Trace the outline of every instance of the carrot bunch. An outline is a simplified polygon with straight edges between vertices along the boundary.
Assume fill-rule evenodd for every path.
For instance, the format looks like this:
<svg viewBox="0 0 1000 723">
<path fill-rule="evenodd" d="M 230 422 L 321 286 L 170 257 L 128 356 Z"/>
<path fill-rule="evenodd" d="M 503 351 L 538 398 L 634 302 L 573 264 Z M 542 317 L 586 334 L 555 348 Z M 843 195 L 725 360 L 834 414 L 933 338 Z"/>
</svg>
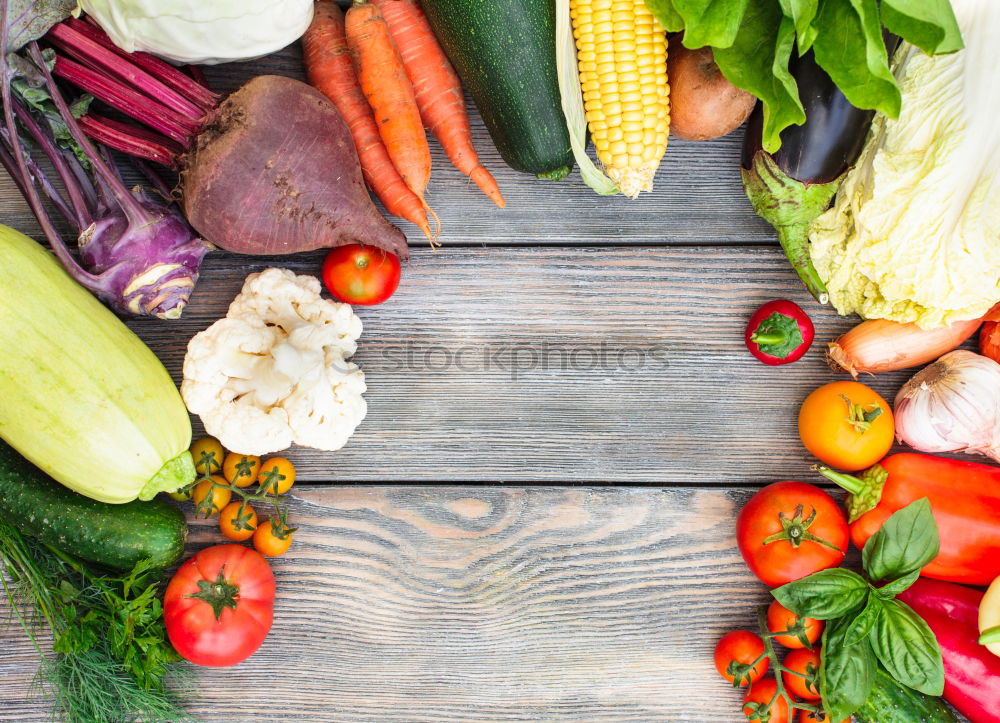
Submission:
<svg viewBox="0 0 1000 723">
<path fill-rule="evenodd" d="M 471 142 L 471 132 L 458 77 L 441 48 L 416 0 L 356 0 L 346 14 L 331 0 L 316 1 L 314 19 L 303 39 L 305 63 L 310 83 L 333 102 L 351 130 L 367 184 L 391 214 L 413 222 L 434 242 L 427 215 L 437 218 L 424 199 L 431 172 L 431 158 L 424 127 L 428 127 L 437 138 L 455 166 L 474 181 L 500 208 L 506 204 L 493 177 L 480 163 Z"/>
</svg>

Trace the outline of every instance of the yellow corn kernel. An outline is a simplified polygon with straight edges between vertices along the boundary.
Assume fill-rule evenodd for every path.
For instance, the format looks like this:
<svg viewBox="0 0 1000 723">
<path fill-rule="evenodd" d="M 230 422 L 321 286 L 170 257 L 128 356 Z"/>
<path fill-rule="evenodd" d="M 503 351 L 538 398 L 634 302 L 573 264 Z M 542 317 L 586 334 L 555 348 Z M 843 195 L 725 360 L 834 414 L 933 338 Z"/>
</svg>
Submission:
<svg viewBox="0 0 1000 723">
<path fill-rule="evenodd" d="M 669 86 L 666 67 L 667 42 L 664 30 L 647 8 L 644 0 L 570 0 L 570 9 L 578 55 L 579 72 L 588 124 L 598 157 L 608 175 L 625 195 L 635 199 L 641 191 L 651 191 L 653 177 L 665 151 L 669 130 Z"/>
</svg>

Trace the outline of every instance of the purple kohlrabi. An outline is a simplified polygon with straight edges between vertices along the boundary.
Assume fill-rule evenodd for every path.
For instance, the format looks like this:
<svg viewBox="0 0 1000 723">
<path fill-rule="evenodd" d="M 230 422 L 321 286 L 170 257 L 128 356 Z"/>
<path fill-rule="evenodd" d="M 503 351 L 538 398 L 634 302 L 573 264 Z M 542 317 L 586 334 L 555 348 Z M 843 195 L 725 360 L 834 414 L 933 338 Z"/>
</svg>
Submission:
<svg viewBox="0 0 1000 723">
<path fill-rule="evenodd" d="M 35 91 L 47 91 L 48 98 L 40 111 L 37 92 L 32 97 L 33 113 L 22 94 L 15 95 L 12 85 L 13 76 L 25 72 L 22 66 L 15 71 L 7 58 L 7 0 L 0 0 L 0 96 L 3 102 L 3 121 L 0 125 L 0 160 L 31 206 L 54 253 L 70 274 L 118 313 L 174 319 L 180 316 L 197 282 L 201 262 L 213 245 L 198 237 L 176 207 L 165 199 L 169 196 L 158 179 L 150 178 L 164 197 L 163 202 L 140 188 L 127 189 L 106 149 L 99 149 L 85 136 L 59 90 L 36 43 L 26 46 L 36 74 L 27 81 Z M 55 208 L 78 230 L 79 263 L 74 257 L 51 220 L 37 188 L 49 198 Z M 58 178 L 58 186 L 29 154 L 30 142 L 47 157 Z M 55 123 L 64 133 L 63 144 L 70 143 L 90 168 L 85 168 L 73 151 L 60 147 L 52 130 Z M 19 136 L 19 128 L 26 132 L 26 139 Z"/>
</svg>

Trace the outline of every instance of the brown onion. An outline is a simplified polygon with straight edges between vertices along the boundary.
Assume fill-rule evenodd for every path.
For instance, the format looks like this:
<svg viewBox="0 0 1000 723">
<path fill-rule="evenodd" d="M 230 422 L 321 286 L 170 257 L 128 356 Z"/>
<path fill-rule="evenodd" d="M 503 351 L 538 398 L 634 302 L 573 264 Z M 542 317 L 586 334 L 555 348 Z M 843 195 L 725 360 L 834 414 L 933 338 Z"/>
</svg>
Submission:
<svg viewBox="0 0 1000 723">
<path fill-rule="evenodd" d="M 832 365 L 843 369 L 856 378 L 859 373 L 877 373 L 914 367 L 930 362 L 959 346 L 974 333 L 981 323 L 980 319 L 955 322 L 949 326 L 930 329 L 923 329 L 913 323 L 903 323 L 887 320 L 866 320 L 829 344 L 828 357 Z"/>
</svg>

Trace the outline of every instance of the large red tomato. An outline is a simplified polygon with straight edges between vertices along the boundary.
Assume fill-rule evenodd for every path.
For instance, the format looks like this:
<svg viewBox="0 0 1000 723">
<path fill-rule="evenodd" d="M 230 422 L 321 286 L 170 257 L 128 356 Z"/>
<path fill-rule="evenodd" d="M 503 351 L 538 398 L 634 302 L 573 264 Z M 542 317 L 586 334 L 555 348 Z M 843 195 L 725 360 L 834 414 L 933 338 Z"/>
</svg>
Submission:
<svg viewBox="0 0 1000 723">
<path fill-rule="evenodd" d="M 737 540 L 739 548 L 750 570 L 767 586 L 776 587 L 824 569 L 839 565 L 846 554 L 849 538 L 846 517 L 832 498 L 819 487 L 796 481 L 781 481 L 763 488 L 750 499 L 740 512 L 737 519 Z"/>
<path fill-rule="evenodd" d="M 366 246 L 359 244 L 351 244 L 333 248 L 325 259 L 322 269 L 322 276 L 325 286 L 332 295 L 340 301 L 357 305 L 372 305 L 382 303 L 394 293 L 400 282 L 401 270 L 399 259 L 395 255 L 372 246 Z"/>
<path fill-rule="evenodd" d="M 168 585 L 164 597 L 164 620 L 170 641 L 179 654 L 192 663 L 208 666 L 230 666 L 245 660 L 260 647 L 271 628 L 275 595 L 274 576 L 265 558 L 254 550 L 240 545 L 227 544 L 210 547 L 198 552 L 182 564 Z"/>
</svg>

